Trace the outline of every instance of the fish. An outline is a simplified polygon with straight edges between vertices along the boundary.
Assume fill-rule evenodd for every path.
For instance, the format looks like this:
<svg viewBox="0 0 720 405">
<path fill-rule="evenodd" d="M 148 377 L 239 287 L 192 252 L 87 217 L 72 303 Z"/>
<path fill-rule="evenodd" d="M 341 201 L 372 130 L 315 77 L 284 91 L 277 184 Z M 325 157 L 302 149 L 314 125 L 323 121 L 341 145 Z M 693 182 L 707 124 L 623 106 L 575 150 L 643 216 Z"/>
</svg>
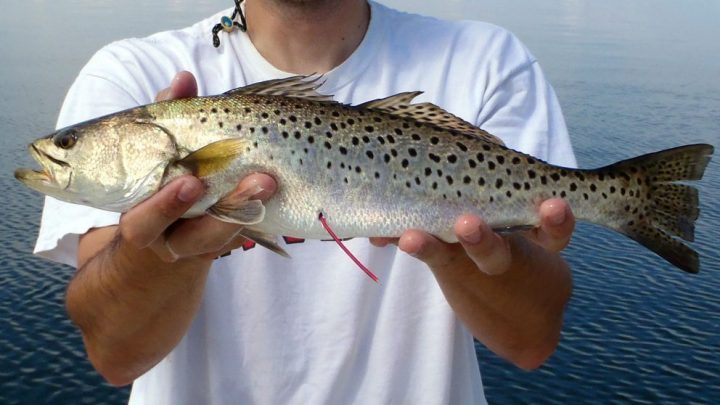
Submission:
<svg viewBox="0 0 720 405">
<path fill-rule="evenodd" d="M 655 152 L 592 169 L 560 167 L 506 147 L 499 138 L 433 104 L 412 102 L 421 92 L 406 92 L 356 105 L 343 104 L 318 91 L 322 83 L 317 77 L 296 76 L 251 84 L 219 95 L 163 101 L 129 109 L 63 128 L 33 142 L 27 150 L 43 169 L 17 168 L 14 177 L 32 189 L 64 201 L 121 213 L 130 209 L 179 176 L 191 174 L 205 182 L 207 193 L 186 212 L 185 217 L 207 215 L 244 226 L 242 235 L 280 254 L 287 254 L 275 241 L 277 235 L 308 239 L 328 239 L 324 224 L 330 224 L 338 238 L 371 237 L 396 237 L 408 229 L 422 229 L 449 243 L 458 241 L 452 229 L 457 216 L 467 213 L 479 215 L 495 230 L 525 229 L 539 225 L 538 205 L 549 198 L 563 198 L 570 204 L 576 219 L 598 224 L 624 234 L 686 272 L 698 273 L 700 265 L 699 254 L 684 242 L 692 242 L 699 213 L 699 191 L 688 182 L 700 180 L 715 148 L 708 144 L 692 144 Z M 279 185 L 273 197 L 264 202 L 233 194 L 240 178 L 255 172 L 268 173 Z"/>
</svg>

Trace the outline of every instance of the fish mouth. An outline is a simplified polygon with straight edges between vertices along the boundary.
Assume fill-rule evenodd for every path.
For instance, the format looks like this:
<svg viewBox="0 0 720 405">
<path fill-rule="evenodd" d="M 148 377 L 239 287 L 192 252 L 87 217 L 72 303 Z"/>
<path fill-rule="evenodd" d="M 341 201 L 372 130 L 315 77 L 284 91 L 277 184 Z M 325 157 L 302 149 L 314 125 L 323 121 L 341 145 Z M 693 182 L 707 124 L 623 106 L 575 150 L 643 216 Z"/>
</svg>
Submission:
<svg viewBox="0 0 720 405">
<path fill-rule="evenodd" d="M 29 151 L 32 158 L 42 166 L 42 170 L 36 170 L 25 168 L 20 168 L 15 170 L 14 175 L 16 179 L 33 188 L 49 188 L 47 187 L 66 189 L 69 185 L 69 180 L 65 185 L 61 185 L 56 176 L 56 172 L 69 169 L 70 165 L 66 162 L 56 158 L 41 150 L 34 143 L 29 145 Z"/>
</svg>

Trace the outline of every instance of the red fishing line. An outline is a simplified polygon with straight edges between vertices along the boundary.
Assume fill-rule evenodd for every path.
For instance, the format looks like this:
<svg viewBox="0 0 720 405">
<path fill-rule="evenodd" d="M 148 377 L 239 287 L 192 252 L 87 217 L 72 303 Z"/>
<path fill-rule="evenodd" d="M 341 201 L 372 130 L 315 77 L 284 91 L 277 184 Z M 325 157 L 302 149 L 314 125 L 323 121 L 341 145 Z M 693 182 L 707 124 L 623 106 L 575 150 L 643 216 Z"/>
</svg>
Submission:
<svg viewBox="0 0 720 405">
<path fill-rule="evenodd" d="M 319 219 L 324 228 L 333 239 L 346 254 L 375 282 L 379 282 L 379 278 L 356 258 L 350 251 L 336 235 L 332 230 L 328 224 L 322 213 L 319 214 Z"/>
</svg>

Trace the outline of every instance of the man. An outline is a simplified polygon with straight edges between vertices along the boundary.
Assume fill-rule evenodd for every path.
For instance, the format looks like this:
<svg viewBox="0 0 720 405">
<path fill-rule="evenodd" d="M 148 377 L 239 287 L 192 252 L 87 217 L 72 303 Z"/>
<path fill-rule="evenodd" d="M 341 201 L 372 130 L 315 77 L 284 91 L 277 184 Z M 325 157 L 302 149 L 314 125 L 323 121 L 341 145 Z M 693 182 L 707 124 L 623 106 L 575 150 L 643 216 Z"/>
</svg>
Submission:
<svg viewBox="0 0 720 405">
<path fill-rule="evenodd" d="M 522 235 L 498 236 L 480 218 L 465 214 L 454 223 L 460 244 L 447 244 L 419 230 L 408 230 L 398 239 L 351 240 L 349 246 L 383 280 L 380 286 L 368 281 L 334 245 L 317 240 L 283 246 L 294 257 L 289 261 L 261 248 L 240 249 L 239 227 L 207 217 L 178 219 L 203 193 L 202 182 L 190 176 L 178 179 L 122 216 L 47 199 L 37 253 L 79 267 L 67 290 L 67 309 L 82 333 L 90 361 L 111 384 L 122 385 L 134 382 L 130 403 L 484 403 L 472 335 L 500 356 L 527 370 L 537 367 L 555 350 L 571 285 L 569 269 L 558 253 L 568 242 L 575 222 L 563 200 L 548 200 L 538 207 L 542 226 Z M 425 90 L 419 100 L 433 102 L 501 137 L 507 145 L 559 164 L 575 165 L 559 106 L 535 60 L 514 37 L 502 29 L 483 23 L 453 23 L 401 13 L 365 0 L 248 0 L 245 5 L 248 33 L 221 34 L 222 46 L 213 49 L 209 35 L 220 14 L 183 30 L 114 43 L 98 52 L 83 70 L 69 92 L 58 122 L 62 126 L 150 101 L 217 93 L 254 82 L 297 74 L 325 73 L 324 93 L 335 94 L 336 100 L 354 104 L 404 91 Z M 278 186 L 273 178 L 259 172 L 239 181 L 238 192 L 270 199 Z"/>
</svg>

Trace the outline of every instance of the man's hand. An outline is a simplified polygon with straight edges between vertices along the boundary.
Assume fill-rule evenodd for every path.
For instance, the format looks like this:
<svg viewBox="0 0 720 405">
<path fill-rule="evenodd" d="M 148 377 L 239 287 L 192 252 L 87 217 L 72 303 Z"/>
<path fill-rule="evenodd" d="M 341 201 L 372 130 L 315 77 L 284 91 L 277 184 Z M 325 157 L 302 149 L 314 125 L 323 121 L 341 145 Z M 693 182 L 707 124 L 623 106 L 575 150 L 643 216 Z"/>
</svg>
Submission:
<svg viewBox="0 0 720 405">
<path fill-rule="evenodd" d="M 90 361 L 109 382 L 116 385 L 128 384 L 156 364 L 172 350 L 186 332 L 202 299 L 207 274 L 214 258 L 241 245 L 245 240 L 237 235 L 242 227 L 205 216 L 189 219 L 179 219 L 204 193 L 203 181 L 191 176 L 184 176 L 171 182 L 154 195 L 122 215 L 119 225 L 90 230 L 80 238 L 78 249 L 78 271 L 67 289 L 66 305 L 71 318 L 81 330 Z M 253 174 L 241 180 L 236 191 L 253 199 L 268 199 L 277 189 L 273 178 L 264 174 Z M 170 87 L 159 92 L 157 101 L 197 95 L 195 78 L 189 72 L 181 72 L 173 80 Z"/>
<path fill-rule="evenodd" d="M 465 214 L 455 222 L 455 232 L 460 243 L 448 244 L 420 230 L 408 230 L 398 239 L 374 238 L 370 241 L 378 247 L 395 242 L 400 249 L 425 262 L 433 272 L 450 304 L 475 337 L 495 352 L 523 368 L 536 368 L 554 351 L 558 341 L 564 308 L 570 296 L 571 282 L 569 268 L 558 254 L 569 242 L 576 222 L 567 203 L 561 199 L 551 199 L 542 203 L 539 209 L 540 226 L 522 234 L 501 235 L 494 232 L 480 217 Z"/>
</svg>

